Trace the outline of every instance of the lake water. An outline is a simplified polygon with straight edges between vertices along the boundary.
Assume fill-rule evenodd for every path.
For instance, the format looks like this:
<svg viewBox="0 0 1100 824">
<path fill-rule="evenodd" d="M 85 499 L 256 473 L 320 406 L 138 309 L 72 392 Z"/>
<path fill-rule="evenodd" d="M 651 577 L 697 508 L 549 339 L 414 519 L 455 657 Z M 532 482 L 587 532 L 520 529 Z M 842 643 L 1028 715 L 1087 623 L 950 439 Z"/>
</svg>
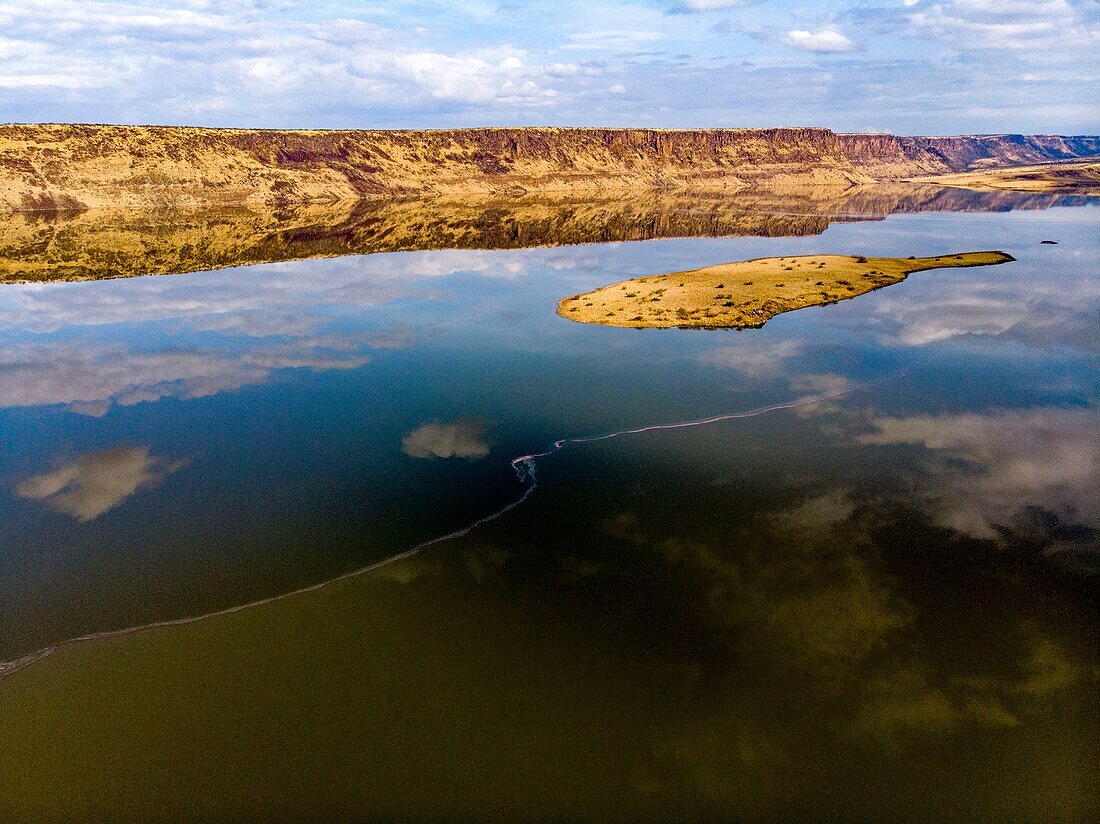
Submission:
<svg viewBox="0 0 1100 824">
<path fill-rule="evenodd" d="M 464 242 L 510 248 L 402 251 L 295 261 L 296 257 L 372 250 L 352 233 L 239 255 L 285 262 L 154 277 L 0 286 L 0 662 L 0 820 L 1087 820 L 1100 814 L 1095 778 L 1100 766 L 1100 414 L 1100 209 L 1027 201 L 1005 211 L 904 213 L 815 218 L 802 229 L 746 206 L 737 225 L 651 222 L 558 237 L 562 221 L 542 219 L 534 235 L 464 217 Z M 1000 267 L 929 271 L 853 300 L 778 316 L 757 331 L 628 330 L 576 324 L 555 316 L 556 299 L 621 279 L 755 257 L 822 253 L 922 256 L 999 249 L 1018 259 Z M 170 261 L 195 256 L 193 244 L 162 233 L 107 263 L 127 273 L 171 244 Z M 325 587 L 233 611 L 376 564 L 506 509 L 473 530 Z M 742 413 L 748 416 L 583 442 L 584 437 Z M 528 248 L 524 245 L 640 236 L 658 239 Z M 193 623 L 119 634 L 115 631 L 214 613 Z M 36 251 L 35 279 L 47 279 L 55 259 Z M 513 460 L 573 440 L 529 466 Z"/>
</svg>

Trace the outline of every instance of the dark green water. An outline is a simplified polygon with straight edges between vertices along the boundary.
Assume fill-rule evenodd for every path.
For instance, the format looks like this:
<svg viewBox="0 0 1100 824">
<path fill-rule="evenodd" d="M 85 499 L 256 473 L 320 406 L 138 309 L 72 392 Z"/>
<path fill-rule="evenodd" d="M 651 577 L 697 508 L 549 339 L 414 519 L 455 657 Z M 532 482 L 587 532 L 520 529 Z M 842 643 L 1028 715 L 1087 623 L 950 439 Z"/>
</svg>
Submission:
<svg viewBox="0 0 1100 824">
<path fill-rule="evenodd" d="M 1098 815 L 1100 464 L 1097 349 L 1100 296 L 1100 211 L 1087 207 L 982 214 L 940 213 L 834 225 L 816 237 L 669 240 L 512 251 L 416 252 L 277 264 L 191 275 L 0 288 L 0 660 L 12 660 L 75 636 L 217 611 L 323 581 L 394 555 L 504 507 L 524 491 L 509 463 L 556 440 L 771 407 L 804 397 L 835 398 L 753 417 L 568 446 L 538 463 L 539 488 L 520 506 L 466 535 L 327 588 L 193 624 L 67 646 L 0 681 L 0 820 L 1087 820 Z M 851 301 L 776 317 L 759 331 L 617 330 L 573 324 L 553 314 L 556 299 L 622 278 L 775 254 L 921 255 L 1000 248 L 1018 259 L 1001 267 L 932 271 Z"/>
</svg>

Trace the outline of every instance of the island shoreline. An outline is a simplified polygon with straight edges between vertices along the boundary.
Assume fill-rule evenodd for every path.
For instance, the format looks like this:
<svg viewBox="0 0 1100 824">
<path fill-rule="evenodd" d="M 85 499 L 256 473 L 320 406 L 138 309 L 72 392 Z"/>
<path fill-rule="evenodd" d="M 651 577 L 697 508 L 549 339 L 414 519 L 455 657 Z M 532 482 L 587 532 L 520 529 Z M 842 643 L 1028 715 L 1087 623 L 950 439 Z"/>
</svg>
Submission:
<svg viewBox="0 0 1100 824">
<path fill-rule="evenodd" d="M 660 328 L 724 330 L 759 329 L 775 316 L 808 307 L 830 305 L 899 283 L 915 272 L 947 268 L 968 268 L 1014 262 L 1015 258 L 1006 252 L 989 250 L 916 258 L 899 258 L 831 255 L 803 255 L 787 257 L 763 257 L 664 274 L 625 279 L 591 291 L 562 298 L 557 305 L 557 315 L 575 322 L 622 328 Z M 740 285 L 732 284 L 733 279 L 742 279 Z M 655 302 L 665 304 L 654 309 Z"/>
</svg>

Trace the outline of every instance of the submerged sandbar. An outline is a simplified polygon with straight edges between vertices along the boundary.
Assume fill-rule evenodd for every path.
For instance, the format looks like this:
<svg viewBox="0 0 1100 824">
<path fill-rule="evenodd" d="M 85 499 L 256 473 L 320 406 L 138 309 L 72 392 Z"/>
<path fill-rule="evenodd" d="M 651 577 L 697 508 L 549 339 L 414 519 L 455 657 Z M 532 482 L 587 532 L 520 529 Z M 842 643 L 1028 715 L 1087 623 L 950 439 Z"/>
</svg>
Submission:
<svg viewBox="0 0 1100 824">
<path fill-rule="evenodd" d="M 928 269 L 992 265 L 1014 261 L 1012 256 L 1000 251 L 981 251 L 920 258 L 905 258 L 823 255 L 761 258 L 627 280 L 558 301 L 557 314 L 578 322 L 637 328 L 757 328 L 777 314 L 811 306 L 833 303 L 904 280 L 910 273 Z"/>
</svg>

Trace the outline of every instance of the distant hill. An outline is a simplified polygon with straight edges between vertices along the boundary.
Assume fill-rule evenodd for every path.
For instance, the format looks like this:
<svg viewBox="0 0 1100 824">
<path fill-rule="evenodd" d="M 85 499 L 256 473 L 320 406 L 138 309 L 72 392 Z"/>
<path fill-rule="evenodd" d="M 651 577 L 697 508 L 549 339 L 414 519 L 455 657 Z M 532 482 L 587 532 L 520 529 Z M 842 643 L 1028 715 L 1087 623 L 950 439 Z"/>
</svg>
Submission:
<svg viewBox="0 0 1100 824">
<path fill-rule="evenodd" d="M 637 190 L 728 192 L 756 188 L 783 189 L 823 185 L 845 188 L 853 184 L 1100 156 L 1100 136 L 998 135 L 948 137 L 899 137 L 876 134 L 839 134 L 820 128 L 673 130 L 572 128 L 504 128 L 425 131 L 296 131 L 93 125 L 0 125 L 0 211 L 75 210 L 98 207 L 274 206 L 400 196 L 547 193 L 619 193 Z"/>
</svg>

